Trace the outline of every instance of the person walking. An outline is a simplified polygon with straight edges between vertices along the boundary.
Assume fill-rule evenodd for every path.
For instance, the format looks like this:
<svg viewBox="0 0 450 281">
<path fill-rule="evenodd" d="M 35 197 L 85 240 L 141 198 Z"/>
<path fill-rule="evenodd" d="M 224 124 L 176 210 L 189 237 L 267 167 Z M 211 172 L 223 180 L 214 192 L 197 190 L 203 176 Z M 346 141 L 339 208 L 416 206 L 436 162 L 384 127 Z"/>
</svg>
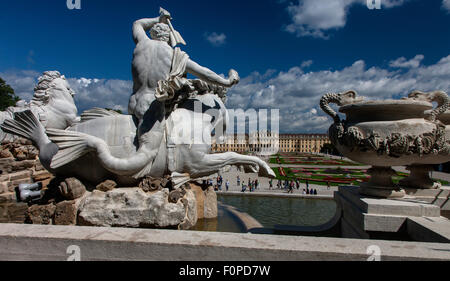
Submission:
<svg viewBox="0 0 450 281">
<path fill-rule="evenodd" d="M 216 181 L 217 183 L 218 190 L 220 190 L 221 192 L 222 188 L 222 183 L 220 179 L 220 177 L 217 177 Z"/>
<path fill-rule="evenodd" d="M 293 193 L 294 185 L 294 181 L 291 181 L 290 184 L 289 189 L 289 193 Z"/>
<path fill-rule="evenodd" d="M 273 186 L 273 181 L 272 177 L 269 181 L 269 190 L 272 190 Z"/>
<path fill-rule="evenodd" d="M 240 177 L 238 174 L 237 179 L 237 186 L 238 186 L 242 185 L 240 184 L 241 180 L 240 181 Z"/>
<path fill-rule="evenodd" d="M 227 180 L 225 184 L 226 186 L 226 190 L 228 193 L 230 182 Z"/>
<path fill-rule="evenodd" d="M 330 190 L 330 181 L 327 181 L 327 190 Z"/>
<path fill-rule="evenodd" d="M 297 190 L 301 189 L 300 188 L 300 183 L 298 179 L 296 179 L 295 182 Z"/>
<path fill-rule="evenodd" d="M 258 179 L 256 179 L 255 182 L 255 189 L 258 189 L 259 183 Z"/>
</svg>

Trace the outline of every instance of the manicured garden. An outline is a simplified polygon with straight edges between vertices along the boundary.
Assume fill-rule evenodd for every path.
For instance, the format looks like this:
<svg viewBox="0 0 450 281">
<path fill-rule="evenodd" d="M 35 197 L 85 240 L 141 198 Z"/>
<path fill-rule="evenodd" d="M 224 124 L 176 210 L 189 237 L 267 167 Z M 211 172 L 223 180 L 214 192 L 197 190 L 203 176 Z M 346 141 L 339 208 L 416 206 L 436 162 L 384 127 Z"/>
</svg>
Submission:
<svg viewBox="0 0 450 281">
<path fill-rule="evenodd" d="M 312 184 L 325 185 L 335 186 L 344 185 L 358 185 L 363 182 L 366 182 L 370 180 L 370 175 L 367 174 L 367 169 L 363 168 L 364 167 L 359 168 L 360 164 L 343 160 L 326 159 L 328 158 L 326 157 L 308 154 L 297 155 L 293 154 L 288 155 L 281 155 L 279 154 L 272 157 L 270 163 L 289 165 L 289 164 L 298 165 L 314 165 L 319 167 L 272 167 L 278 179 L 283 180 L 289 180 L 296 179 L 303 183 L 307 181 Z M 397 172 L 397 175 L 393 176 L 394 183 L 398 183 L 402 179 L 408 176 L 408 173 Z M 438 180 L 444 185 L 448 185 L 448 182 Z M 305 158 L 309 160 L 297 160 L 300 158 Z M 342 167 L 340 166 L 356 166 L 354 167 Z M 330 168 L 324 166 L 336 166 Z M 311 163 L 315 161 L 315 165 Z M 294 158 L 297 161 L 292 161 Z"/>
<path fill-rule="evenodd" d="M 333 159 L 329 157 L 304 153 L 292 153 L 290 154 L 279 154 L 275 155 L 270 158 L 270 163 L 275 164 L 299 165 L 311 165 L 320 166 L 331 165 L 354 166 L 360 166 L 363 164 L 356 163 L 351 161 L 338 159 Z"/>
</svg>

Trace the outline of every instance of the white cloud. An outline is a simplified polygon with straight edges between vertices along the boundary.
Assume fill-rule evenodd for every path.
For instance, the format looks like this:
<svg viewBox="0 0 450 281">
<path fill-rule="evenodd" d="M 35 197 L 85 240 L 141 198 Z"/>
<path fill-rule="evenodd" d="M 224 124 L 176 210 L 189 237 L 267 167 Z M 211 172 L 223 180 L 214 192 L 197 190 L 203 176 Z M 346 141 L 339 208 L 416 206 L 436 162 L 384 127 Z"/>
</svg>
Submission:
<svg viewBox="0 0 450 281">
<path fill-rule="evenodd" d="M 37 83 L 37 79 L 40 75 L 40 72 L 32 71 L 22 70 L 20 71 L 8 71 L 0 73 L 0 77 L 6 81 L 6 83 L 10 85 L 14 90 L 16 95 L 22 99 L 28 101 L 33 97 L 33 92 L 34 88 Z"/>
<path fill-rule="evenodd" d="M 85 110 L 95 107 L 119 109 L 125 112 L 127 111 L 128 103 L 129 98 L 132 92 L 132 81 L 123 80 L 103 79 L 73 78 L 67 78 L 68 82 L 75 93 L 74 99 L 78 109 L 79 114 Z M 24 100 L 29 101 L 33 96 L 34 88 L 38 81 L 37 80 L 41 73 L 34 71 L 8 71 L 6 72 L 0 73 L 0 76 L 14 89 L 17 96 Z"/>
<path fill-rule="evenodd" d="M 448 13 L 450 13 L 450 0 L 443 0 L 442 4 L 442 8 L 446 10 L 447 10 Z"/>
<path fill-rule="evenodd" d="M 125 80 L 105 79 L 69 78 L 68 81 L 70 85 L 76 94 L 74 98 L 80 114 L 84 110 L 95 107 L 119 109 L 126 113 L 127 110 L 129 98 L 132 92 L 132 81 Z"/>
<path fill-rule="evenodd" d="M 367 0 L 299 0 L 297 4 L 291 4 L 287 9 L 292 21 L 293 22 L 285 27 L 286 31 L 294 33 L 298 36 L 310 36 L 325 39 L 329 38 L 328 31 L 343 28 L 346 24 L 348 14 L 351 6 L 355 4 L 363 5 L 367 5 Z M 402 4 L 408 0 L 383 0 L 381 2 L 383 8 L 390 8 L 402 5 Z"/>
<path fill-rule="evenodd" d="M 417 68 L 420 64 L 424 57 L 423 55 L 416 55 L 415 57 L 409 60 L 408 61 L 405 57 L 401 57 L 395 60 L 389 62 L 389 66 L 399 68 Z"/>
<path fill-rule="evenodd" d="M 214 32 L 212 33 L 205 33 L 205 35 L 204 35 L 207 41 L 211 43 L 212 45 L 216 46 L 220 46 L 225 44 L 226 40 L 226 35 L 223 33 L 217 34 L 219 33 Z"/>
<path fill-rule="evenodd" d="M 320 98 L 327 92 L 340 92 L 352 89 L 356 90 L 361 96 L 365 96 L 370 99 L 380 99 L 405 97 L 408 93 L 415 89 L 424 91 L 439 90 L 450 92 L 450 55 L 432 65 L 426 66 L 420 64 L 415 67 L 404 68 L 399 70 L 395 69 L 366 66 L 365 61 L 359 60 L 351 65 L 338 70 L 331 71 L 327 70 L 305 73 L 298 67 L 294 67 L 286 72 L 280 72 L 272 77 L 266 79 L 256 73 L 242 79 L 240 83 L 229 91 L 227 106 L 231 108 L 255 108 L 280 109 L 280 131 L 285 132 L 320 132 L 325 133 L 331 124 L 331 119 L 320 110 L 319 103 Z"/>
<path fill-rule="evenodd" d="M 311 60 L 306 60 L 308 61 L 303 61 L 300 66 L 302 69 L 305 68 L 306 68 L 312 65 L 313 63 L 313 61 Z"/>
<path fill-rule="evenodd" d="M 319 99 L 327 92 L 340 92 L 352 89 L 356 90 L 360 95 L 373 99 L 398 98 L 406 96 L 409 92 L 416 89 L 424 91 L 441 90 L 450 92 L 450 54 L 432 65 L 414 64 L 410 63 L 410 67 L 396 68 L 386 68 L 367 66 L 363 60 L 359 60 L 344 68 L 335 70 L 325 70 L 305 73 L 300 67 L 293 67 L 287 71 L 281 71 L 269 70 L 263 74 L 255 72 L 241 79 L 241 82 L 229 91 L 227 105 L 228 109 L 280 109 L 280 132 L 314 132 L 325 133 L 333 121 L 319 109 Z M 132 92 L 132 81 L 85 78 L 67 78 L 75 93 L 75 101 L 80 113 L 88 108 L 97 107 L 119 109 L 126 112 L 129 97 Z M 34 87 L 40 73 L 33 71 L 0 72 L 0 76 L 13 87 L 19 96 L 28 101 L 32 96 Z M 421 55 L 418 55 L 410 61 L 422 61 Z M 391 62 L 401 61 L 397 59 Z M 404 63 L 409 60 L 404 59 Z"/>
</svg>

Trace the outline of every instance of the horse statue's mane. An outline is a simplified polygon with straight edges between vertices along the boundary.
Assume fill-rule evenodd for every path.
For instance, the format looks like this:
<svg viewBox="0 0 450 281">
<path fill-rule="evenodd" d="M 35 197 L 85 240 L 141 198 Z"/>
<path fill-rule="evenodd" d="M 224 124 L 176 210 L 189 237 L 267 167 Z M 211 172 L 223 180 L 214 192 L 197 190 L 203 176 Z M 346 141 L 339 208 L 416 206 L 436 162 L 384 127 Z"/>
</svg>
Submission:
<svg viewBox="0 0 450 281">
<path fill-rule="evenodd" d="M 45 107 L 48 106 L 52 98 L 51 91 L 55 86 L 54 80 L 59 79 L 66 80 L 64 75 L 57 71 L 45 71 L 38 79 L 38 83 L 35 87 L 33 97 L 29 103 L 23 100 L 19 100 L 16 105 L 8 108 L 4 111 L 0 113 L 0 124 L 2 124 L 5 120 L 9 119 L 13 119 L 16 112 L 21 112 L 27 110 L 31 110 L 35 114 L 38 119 L 46 114 L 46 110 Z M 12 142 L 20 137 L 13 135 L 3 132 L 0 128 L 0 142 Z"/>
<path fill-rule="evenodd" d="M 56 71 L 47 71 L 43 73 L 43 75 L 38 78 L 38 83 L 34 89 L 34 94 L 32 99 L 30 103 L 30 106 L 43 106 L 48 104 L 51 96 L 50 97 L 49 90 L 51 90 L 54 86 L 53 80 L 60 78 L 65 80 L 65 76 L 60 74 L 60 72 Z"/>
</svg>

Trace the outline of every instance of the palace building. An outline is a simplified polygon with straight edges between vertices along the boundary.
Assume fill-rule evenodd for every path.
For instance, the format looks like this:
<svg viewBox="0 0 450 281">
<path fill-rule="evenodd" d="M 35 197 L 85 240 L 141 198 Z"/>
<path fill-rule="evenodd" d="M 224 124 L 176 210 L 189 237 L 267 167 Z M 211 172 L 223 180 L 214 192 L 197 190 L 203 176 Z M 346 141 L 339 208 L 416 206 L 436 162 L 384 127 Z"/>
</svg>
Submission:
<svg viewBox="0 0 450 281">
<path fill-rule="evenodd" d="M 330 142 L 328 135 L 324 134 L 274 134 L 265 131 L 246 134 L 232 134 L 224 136 L 222 143 L 213 143 L 212 148 L 213 152 L 219 153 L 224 152 L 231 151 L 239 153 L 244 153 L 264 155 L 271 155 L 280 152 L 302 152 L 319 153 L 323 145 Z"/>
</svg>

